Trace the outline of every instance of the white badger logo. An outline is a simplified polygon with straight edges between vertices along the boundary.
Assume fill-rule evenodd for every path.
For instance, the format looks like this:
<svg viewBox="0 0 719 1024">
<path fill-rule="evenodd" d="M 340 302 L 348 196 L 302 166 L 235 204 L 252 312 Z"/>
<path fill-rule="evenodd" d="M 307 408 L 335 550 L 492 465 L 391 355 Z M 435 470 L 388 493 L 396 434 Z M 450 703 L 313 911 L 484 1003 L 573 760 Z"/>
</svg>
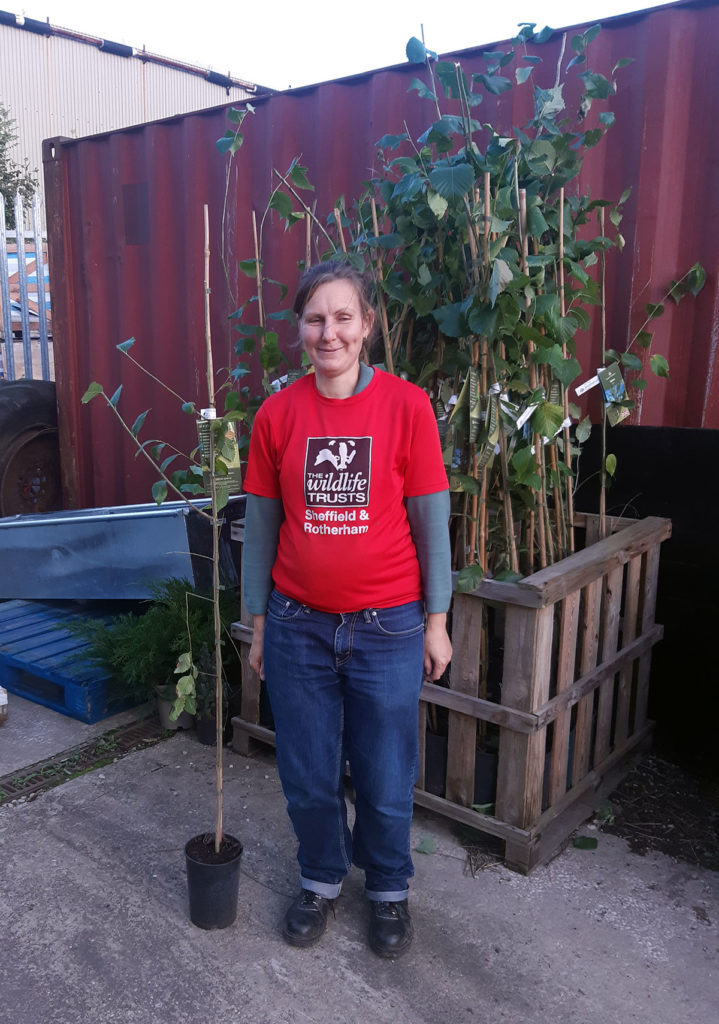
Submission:
<svg viewBox="0 0 719 1024">
<path fill-rule="evenodd" d="M 332 446 L 337 445 L 337 441 L 333 439 L 329 443 L 329 447 L 320 450 L 315 459 L 314 466 L 320 465 L 324 462 L 330 462 L 336 470 L 341 471 L 346 469 L 350 464 L 356 455 L 355 446 L 355 441 L 350 439 L 348 442 L 343 441 L 339 443 L 337 452 L 332 450 Z M 353 450 L 350 451 L 348 444 Z"/>
</svg>

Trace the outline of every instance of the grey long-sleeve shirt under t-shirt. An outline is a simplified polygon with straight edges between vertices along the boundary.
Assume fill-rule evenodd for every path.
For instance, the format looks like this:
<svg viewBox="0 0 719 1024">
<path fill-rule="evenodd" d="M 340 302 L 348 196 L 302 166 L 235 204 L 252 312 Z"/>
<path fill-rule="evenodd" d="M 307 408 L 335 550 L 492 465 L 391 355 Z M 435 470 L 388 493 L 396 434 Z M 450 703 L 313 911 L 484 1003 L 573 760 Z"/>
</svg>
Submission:
<svg viewBox="0 0 719 1024">
<path fill-rule="evenodd" d="M 450 508 L 449 490 L 405 498 L 408 520 L 420 567 L 425 607 L 427 614 L 447 611 L 451 600 L 451 563 L 448 524 Z M 276 555 L 280 528 L 285 516 L 281 498 L 270 498 L 247 494 L 242 569 L 245 601 L 248 611 L 255 615 L 264 615 L 272 588 L 272 570 Z M 363 390 L 372 378 L 373 369 L 361 363 L 360 376 L 354 394 Z"/>
</svg>

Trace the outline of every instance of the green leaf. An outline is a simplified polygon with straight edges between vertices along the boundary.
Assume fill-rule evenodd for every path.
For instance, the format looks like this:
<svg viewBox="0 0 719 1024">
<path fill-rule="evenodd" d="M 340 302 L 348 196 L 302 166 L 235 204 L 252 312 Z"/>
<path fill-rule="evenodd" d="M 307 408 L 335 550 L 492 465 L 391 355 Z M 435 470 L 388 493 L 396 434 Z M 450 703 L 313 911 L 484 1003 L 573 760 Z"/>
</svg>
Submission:
<svg viewBox="0 0 719 1024">
<path fill-rule="evenodd" d="M 181 408 L 183 413 L 190 415 L 195 414 L 195 402 L 184 402 Z"/>
<path fill-rule="evenodd" d="M 555 30 L 549 26 L 545 26 L 541 31 L 532 37 L 532 41 L 538 44 L 542 44 L 548 41 L 553 34 Z"/>
<path fill-rule="evenodd" d="M 293 211 L 291 198 L 285 193 L 275 190 L 271 197 L 269 204 L 269 208 L 275 210 L 285 219 L 289 218 Z"/>
<path fill-rule="evenodd" d="M 254 259 L 240 260 L 238 266 L 240 271 L 250 278 L 255 279 L 256 275 L 257 261 Z"/>
<path fill-rule="evenodd" d="M 116 348 L 120 351 L 124 353 L 128 352 L 129 350 L 135 342 L 135 338 L 133 337 L 117 345 Z"/>
<path fill-rule="evenodd" d="M 192 668 L 192 657 L 190 652 L 184 652 L 179 655 L 174 672 L 175 673 L 186 673 Z"/>
<path fill-rule="evenodd" d="M 492 308 L 495 305 L 498 295 L 505 290 L 507 286 L 513 279 L 513 274 L 508 264 L 503 259 L 495 259 L 493 262 L 492 271 L 489 284 L 489 295 Z"/>
<path fill-rule="evenodd" d="M 693 296 L 697 296 L 704 286 L 706 279 L 706 271 L 698 261 L 693 266 L 687 274 L 686 283 Z"/>
<path fill-rule="evenodd" d="M 536 433 L 542 436 L 551 438 L 559 430 L 564 419 L 563 407 L 544 401 L 538 405 L 531 418 L 532 430 Z"/>
<path fill-rule="evenodd" d="M 167 496 L 167 483 L 163 480 L 157 480 L 152 487 L 152 496 L 154 501 L 160 506 L 165 500 Z"/>
<path fill-rule="evenodd" d="M 576 439 L 578 443 L 583 444 L 587 441 L 591 433 L 591 429 L 592 425 L 589 417 L 586 417 L 578 423 L 575 433 Z"/>
<path fill-rule="evenodd" d="M 80 400 L 82 404 L 86 404 L 99 394 L 102 394 L 103 390 L 102 385 L 96 382 L 92 382 Z"/>
<path fill-rule="evenodd" d="M 658 354 L 654 354 L 650 356 L 650 368 L 656 376 L 668 379 L 669 377 L 669 366 L 665 356 Z"/>
<path fill-rule="evenodd" d="M 649 319 L 653 319 L 662 315 L 664 311 L 664 305 L 661 303 L 650 303 L 645 306 L 646 313 Z"/>
<path fill-rule="evenodd" d="M 219 513 L 227 504 L 229 499 L 229 488 L 225 485 L 221 485 L 217 487 L 217 507 Z"/>
<path fill-rule="evenodd" d="M 475 181 L 474 169 L 468 163 L 459 163 L 453 165 L 443 164 L 435 167 L 429 174 L 429 182 L 433 189 L 442 197 L 446 199 L 462 196 L 469 192 Z"/>
<path fill-rule="evenodd" d="M 304 190 L 308 190 L 315 191 L 314 187 L 309 180 L 307 176 L 307 167 L 301 165 L 293 160 L 288 174 L 286 175 L 295 187 Z"/>
<path fill-rule="evenodd" d="M 131 432 L 133 437 L 137 438 L 138 434 L 144 423 L 146 417 L 150 410 L 148 409 L 139 415 L 135 421 L 131 428 Z"/>
<path fill-rule="evenodd" d="M 636 336 L 635 340 L 639 346 L 644 349 L 648 349 L 652 342 L 653 336 L 650 332 L 644 331 L 640 331 Z"/>
<path fill-rule="evenodd" d="M 479 813 L 487 815 L 492 816 L 494 811 L 494 802 L 478 804 L 471 804 L 472 809 Z"/>
<path fill-rule="evenodd" d="M 427 56 L 427 51 L 423 42 L 416 37 L 411 37 L 406 46 L 406 56 L 410 63 L 425 63 Z"/>
<path fill-rule="evenodd" d="M 612 452 L 606 456 L 605 463 L 605 470 L 609 476 L 613 477 L 615 473 L 616 469 L 617 461 L 616 457 Z"/>
<path fill-rule="evenodd" d="M 632 353 L 626 352 L 622 352 L 620 358 L 622 365 L 633 371 L 641 371 L 643 366 L 642 360 L 639 357 Z"/>
<path fill-rule="evenodd" d="M 598 117 L 599 122 L 607 127 L 609 127 L 614 124 L 615 120 L 615 114 L 610 111 L 604 111 L 599 114 Z"/>
<path fill-rule="evenodd" d="M 429 207 L 432 211 L 437 219 L 439 220 L 443 217 L 447 210 L 448 206 L 447 200 L 436 192 L 429 190 L 427 197 L 427 202 Z"/>
<path fill-rule="evenodd" d="M 498 95 L 512 88 L 512 84 L 511 80 L 505 77 L 496 75 L 489 75 L 480 73 L 472 76 L 475 80 L 480 82 L 491 95 Z"/>
<path fill-rule="evenodd" d="M 424 837 L 415 848 L 416 852 L 424 854 L 431 854 L 435 852 L 436 848 L 434 837 Z"/>
<path fill-rule="evenodd" d="M 109 400 L 109 404 L 114 407 L 116 407 L 122 392 L 122 384 L 117 389 L 113 395 Z"/>
<path fill-rule="evenodd" d="M 615 87 L 614 83 L 601 74 L 587 71 L 578 76 L 584 82 L 585 92 L 587 96 L 593 99 L 608 99 L 615 91 Z"/>
<path fill-rule="evenodd" d="M 535 86 L 534 98 L 535 114 L 536 119 L 546 118 L 550 118 L 555 114 L 560 112 L 564 109 L 565 105 L 562 93 L 563 87 L 561 84 L 553 88 L 545 90 Z"/>
<path fill-rule="evenodd" d="M 585 850 L 593 850 L 597 848 L 598 844 L 598 838 L 586 836 L 578 836 L 573 839 L 573 846 L 578 849 Z"/>
<path fill-rule="evenodd" d="M 394 150 L 398 148 L 408 137 L 406 133 L 402 133 L 398 135 L 386 134 L 374 144 L 378 149 L 387 149 Z"/>
<path fill-rule="evenodd" d="M 458 482 L 464 492 L 471 494 L 479 494 L 480 490 L 480 486 L 478 481 L 474 477 L 461 474 L 453 474 L 453 478 Z"/>
<path fill-rule="evenodd" d="M 407 91 L 416 90 L 420 99 L 428 99 L 436 102 L 436 95 L 427 85 L 418 78 L 414 78 L 411 83 Z"/>
<path fill-rule="evenodd" d="M 469 593 L 474 591 L 482 580 L 484 573 L 481 565 L 476 564 L 465 567 L 459 571 L 457 578 L 457 590 L 461 593 Z"/>
<path fill-rule="evenodd" d="M 433 310 L 431 314 L 438 324 L 443 334 L 449 337 L 459 338 L 465 333 L 465 325 L 463 303 L 452 303 Z"/>
<path fill-rule="evenodd" d="M 516 82 L 519 86 L 527 80 L 531 74 L 533 69 L 531 65 L 528 67 L 522 67 L 516 68 L 515 73 Z"/>
<path fill-rule="evenodd" d="M 195 693 L 195 680 L 192 674 L 188 674 L 180 677 L 176 682 L 176 691 L 179 697 L 185 697 Z"/>
</svg>

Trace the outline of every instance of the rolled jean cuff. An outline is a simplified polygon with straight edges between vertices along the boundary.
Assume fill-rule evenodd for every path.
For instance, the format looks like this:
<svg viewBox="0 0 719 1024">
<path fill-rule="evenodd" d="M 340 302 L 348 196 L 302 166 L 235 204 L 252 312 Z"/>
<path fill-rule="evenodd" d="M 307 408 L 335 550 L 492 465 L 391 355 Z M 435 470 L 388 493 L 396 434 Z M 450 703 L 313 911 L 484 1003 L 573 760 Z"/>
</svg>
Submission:
<svg viewBox="0 0 719 1024">
<path fill-rule="evenodd" d="M 320 896 L 326 899 L 334 899 L 339 896 L 342 886 L 342 882 L 336 883 L 325 883 L 310 879 L 300 875 L 300 882 L 302 888 L 315 893 Z"/>
<path fill-rule="evenodd" d="M 373 902 L 400 902 L 406 900 L 410 889 L 406 889 L 402 891 L 392 891 L 380 892 L 365 890 L 365 894 L 368 899 Z"/>
</svg>

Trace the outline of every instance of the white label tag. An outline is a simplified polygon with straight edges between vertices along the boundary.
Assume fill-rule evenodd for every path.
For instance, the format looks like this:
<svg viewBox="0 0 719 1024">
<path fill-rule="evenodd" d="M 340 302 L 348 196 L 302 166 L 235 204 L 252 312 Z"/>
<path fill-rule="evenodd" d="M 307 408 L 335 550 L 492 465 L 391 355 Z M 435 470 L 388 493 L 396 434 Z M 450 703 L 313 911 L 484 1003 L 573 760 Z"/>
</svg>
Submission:
<svg viewBox="0 0 719 1024">
<path fill-rule="evenodd" d="M 517 428 L 520 429 L 529 418 L 538 406 L 536 403 L 527 407 L 517 419 Z"/>
<path fill-rule="evenodd" d="M 587 391 L 596 386 L 600 383 L 599 378 L 596 374 L 595 376 L 575 388 L 575 394 L 580 395 Z"/>
</svg>

